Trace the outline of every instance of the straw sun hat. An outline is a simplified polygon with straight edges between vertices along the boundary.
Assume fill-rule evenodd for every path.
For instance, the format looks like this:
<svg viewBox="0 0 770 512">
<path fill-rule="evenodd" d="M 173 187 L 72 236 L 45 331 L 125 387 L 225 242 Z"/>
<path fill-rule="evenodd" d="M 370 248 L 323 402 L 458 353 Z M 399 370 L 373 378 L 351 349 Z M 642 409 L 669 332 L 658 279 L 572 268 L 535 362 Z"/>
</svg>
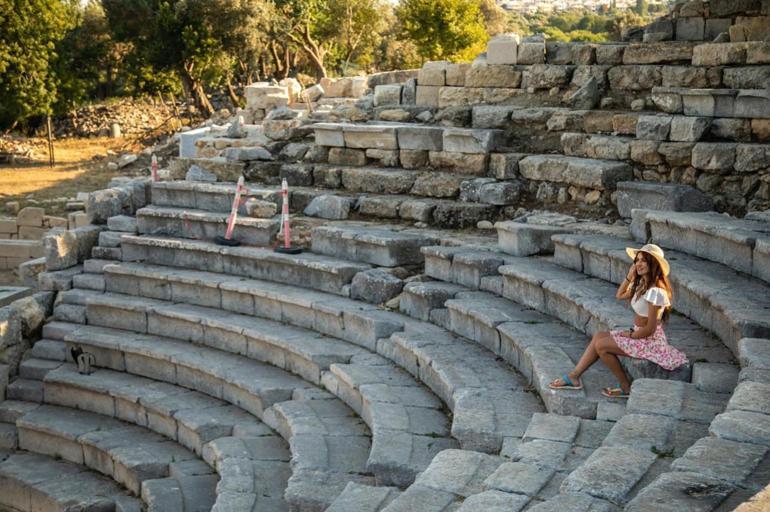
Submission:
<svg viewBox="0 0 770 512">
<path fill-rule="evenodd" d="M 635 260 L 637 253 L 642 252 L 648 254 L 657 260 L 660 265 L 664 275 L 667 277 L 670 271 L 670 266 L 666 259 L 665 259 L 663 250 L 658 246 L 654 244 L 646 244 L 640 249 L 635 249 L 630 247 L 626 248 L 626 252 L 633 261 Z"/>
</svg>

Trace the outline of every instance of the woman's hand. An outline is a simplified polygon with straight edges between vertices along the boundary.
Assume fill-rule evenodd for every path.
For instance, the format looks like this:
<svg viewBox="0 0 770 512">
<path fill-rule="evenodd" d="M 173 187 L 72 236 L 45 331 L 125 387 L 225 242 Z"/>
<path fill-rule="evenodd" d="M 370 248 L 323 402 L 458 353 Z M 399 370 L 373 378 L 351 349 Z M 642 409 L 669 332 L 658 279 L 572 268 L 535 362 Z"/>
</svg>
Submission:
<svg viewBox="0 0 770 512">
<path fill-rule="evenodd" d="M 632 263 L 630 268 L 627 274 L 626 280 L 630 282 L 633 282 L 637 276 L 637 273 L 635 263 Z"/>
</svg>

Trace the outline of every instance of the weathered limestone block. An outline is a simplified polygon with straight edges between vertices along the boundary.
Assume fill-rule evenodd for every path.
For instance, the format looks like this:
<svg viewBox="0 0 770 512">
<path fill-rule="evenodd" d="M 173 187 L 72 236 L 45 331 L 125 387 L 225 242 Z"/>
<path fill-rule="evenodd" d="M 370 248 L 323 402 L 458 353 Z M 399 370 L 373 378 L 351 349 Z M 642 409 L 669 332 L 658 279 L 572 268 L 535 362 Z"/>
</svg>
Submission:
<svg viewBox="0 0 770 512">
<path fill-rule="evenodd" d="M 618 91 L 628 90 L 635 91 L 649 90 L 660 85 L 662 80 L 661 67 L 652 65 L 625 65 L 612 67 L 608 73 L 608 77 L 611 89 Z"/>
<path fill-rule="evenodd" d="M 465 78 L 465 87 L 498 87 L 517 88 L 521 85 L 522 73 L 511 65 L 474 64 L 467 70 Z"/>
<path fill-rule="evenodd" d="M 420 175 L 415 179 L 414 184 L 410 191 L 411 194 L 428 197 L 445 198 L 456 197 L 459 192 L 460 186 L 464 178 L 461 176 L 448 173 L 426 173 Z"/>
<path fill-rule="evenodd" d="M 381 125 L 383 126 L 371 125 L 346 125 L 343 130 L 345 144 L 346 148 L 363 149 L 371 148 L 389 150 L 398 150 L 396 131 L 394 126 Z"/>
<path fill-rule="evenodd" d="M 398 149 L 405 150 L 438 151 L 443 151 L 443 141 L 444 129 L 433 126 L 424 126 L 415 125 L 411 126 L 401 126 L 397 128 Z"/>
<path fill-rule="evenodd" d="M 439 107 L 439 91 L 443 88 L 440 86 L 431 86 L 417 85 L 416 87 L 415 104 L 419 106 L 435 107 Z"/>
<path fill-rule="evenodd" d="M 467 63 L 450 63 L 446 69 L 446 86 L 457 86 L 462 87 L 466 85 L 465 81 L 467 72 L 471 65 Z"/>
<path fill-rule="evenodd" d="M 724 118 L 720 119 L 712 119 L 710 126 L 710 135 L 718 139 L 725 139 L 735 141 L 747 141 L 751 139 L 751 121 L 746 119 L 735 119 Z"/>
<path fill-rule="evenodd" d="M 418 169 L 428 165 L 428 150 L 409 150 L 401 149 L 399 152 L 399 159 L 401 166 L 405 169 Z"/>
<path fill-rule="evenodd" d="M 556 87 L 565 87 L 570 81 L 574 70 L 574 66 L 568 66 L 543 64 L 530 66 L 525 73 L 526 80 L 524 84 L 527 88 L 540 89 L 550 89 Z"/>
<path fill-rule="evenodd" d="M 667 42 L 665 43 L 632 43 L 626 47 L 623 57 L 623 64 L 628 65 L 654 64 L 683 61 L 688 61 L 692 60 L 693 45 L 689 43 L 675 43 Z"/>
<path fill-rule="evenodd" d="M 478 194 L 478 201 L 485 204 L 498 205 L 498 206 L 513 205 L 517 203 L 521 194 L 522 186 L 521 182 L 511 181 L 505 182 L 498 182 L 482 184 L 479 189 Z"/>
<path fill-rule="evenodd" d="M 672 21 L 667 19 L 660 19 L 650 24 L 644 29 L 643 40 L 646 43 L 653 43 L 661 41 L 669 41 L 673 39 L 674 35 L 674 25 Z"/>
<path fill-rule="evenodd" d="M 683 100 L 681 94 L 670 92 L 653 89 L 651 97 L 653 102 L 658 109 L 664 112 L 672 114 L 678 114 L 683 112 Z"/>
<path fill-rule="evenodd" d="M 704 39 L 705 29 L 705 21 L 703 17 L 683 17 L 676 20 L 676 39 L 679 41 L 701 41 Z"/>
<path fill-rule="evenodd" d="M 723 73 L 723 81 L 726 87 L 737 89 L 767 89 L 770 83 L 770 65 L 758 66 L 736 67 L 726 68 Z"/>
<path fill-rule="evenodd" d="M 738 16 L 734 24 L 729 29 L 730 40 L 733 42 L 752 41 L 766 41 L 768 36 L 770 36 L 770 16 Z"/>
<path fill-rule="evenodd" d="M 484 92 L 484 88 L 472 87 L 441 87 L 438 93 L 438 102 L 437 107 L 444 109 L 448 107 L 471 105 L 483 102 Z"/>
<path fill-rule="evenodd" d="M 486 175 L 487 170 L 488 158 L 488 154 L 459 153 L 444 151 L 429 151 L 429 163 L 431 167 L 475 175 Z"/>
<path fill-rule="evenodd" d="M 361 166 L 366 164 L 366 157 L 365 150 L 334 147 L 329 150 L 328 163 L 335 165 L 344 165 Z"/>
<path fill-rule="evenodd" d="M 658 151 L 665 159 L 670 166 L 676 167 L 689 166 L 692 162 L 692 152 L 694 144 L 690 143 L 674 142 L 665 143 L 665 142 L 658 145 Z"/>
<path fill-rule="evenodd" d="M 517 50 L 520 38 L 517 34 L 510 33 L 506 34 L 501 34 L 490 39 L 487 45 L 487 60 L 488 64 L 517 64 Z"/>
<path fill-rule="evenodd" d="M 349 217 L 353 199 L 345 197 L 325 194 L 320 196 L 315 197 L 305 209 L 303 213 L 308 216 L 334 220 L 343 220 Z"/>
<path fill-rule="evenodd" d="M 358 299 L 374 304 L 381 304 L 386 302 L 399 294 L 404 286 L 404 282 L 387 270 L 378 268 L 361 272 L 355 275 L 351 283 L 351 298 Z"/>
<path fill-rule="evenodd" d="M 736 149 L 736 155 L 734 168 L 738 172 L 753 172 L 768 169 L 770 169 L 770 145 L 757 145 L 739 144 Z"/>
<path fill-rule="evenodd" d="M 446 61 L 431 61 L 425 63 L 419 71 L 417 79 L 418 86 L 446 86 L 446 72 L 447 68 L 450 63 Z M 419 88 L 418 90 L 418 98 L 419 96 Z"/>
<path fill-rule="evenodd" d="M 399 150 L 370 149 L 365 150 L 365 152 L 367 159 L 378 161 L 381 165 L 388 167 L 399 167 Z"/>
<path fill-rule="evenodd" d="M 747 53 L 746 64 L 770 64 L 770 42 L 751 42 L 747 44 Z"/>
<path fill-rule="evenodd" d="M 607 44 L 605 45 L 597 45 L 596 52 L 596 60 L 598 65 L 618 65 L 623 63 L 623 56 L 626 46 L 617 44 Z"/>
<path fill-rule="evenodd" d="M 738 65 L 746 63 L 747 49 L 746 43 L 710 43 L 696 46 L 693 50 L 692 63 L 695 66 L 711 66 Z"/>
<path fill-rule="evenodd" d="M 636 138 L 644 140 L 653 140 L 664 141 L 668 139 L 672 121 L 671 116 L 639 116 L 636 127 Z"/>
<path fill-rule="evenodd" d="M 500 142 L 503 134 L 501 130 L 484 130 L 453 128 L 446 128 L 443 134 L 443 148 L 445 152 L 466 153 L 488 153 L 494 150 Z"/>
<path fill-rule="evenodd" d="M 272 110 L 276 108 L 285 107 L 289 104 L 289 93 L 287 88 L 282 86 L 274 86 L 264 82 L 259 82 L 244 87 L 244 95 L 246 98 L 248 110 L 255 110 L 259 109 L 268 110 Z"/>
<path fill-rule="evenodd" d="M 374 88 L 374 107 L 383 106 L 399 105 L 401 102 L 401 98 L 402 86 L 397 84 L 392 84 L 388 85 L 379 85 Z"/>
<path fill-rule="evenodd" d="M 731 112 L 737 117 L 770 119 L 770 90 L 766 88 L 762 89 L 740 91 L 734 101 L 734 110 Z"/>
<path fill-rule="evenodd" d="M 489 157 L 489 171 L 492 176 L 499 180 L 504 180 L 517 178 L 519 176 L 518 169 L 519 161 L 527 155 L 522 153 L 492 153 Z"/>
<path fill-rule="evenodd" d="M 100 190 L 89 193 L 86 203 L 86 212 L 91 222 L 97 224 L 102 224 L 106 223 L 108 218 L 117 215 L 133 213 L 133 201 L 129 190 L 123 187 Z"/>
<path fill-rule="evenodd" d="M 715 171 L 723 174 L 732 171 L 735 162 L 737 145 L 729 143 L 697 143 L 692 150 L 692 166 L 698 169 L 710 171 Z"/>
<path fill-rule="evenodd" d="M 43 244 L 47 270 L 60 270 L 74 266 L 78 263 L 78 258 L 77 237 L 73 231 L 57 228 L 52 230 L 42 239 Z"/>
<path fill-rule="evenodd" d="M 546 44 L 546 63 L 554 65 L 562 65 L 573 64 L 573 55 L 572 51 L 574 43 L 566 42 L 548 41 Z"/>
<path fill-rule="evenodd" d="M 640 182 L 619 182 L 617 186 L 617 206 L 620 217 L 631 218 L 632 210 L 637 209 L 675 211 L 709 211 L 713 206 L 713 202 L 710 197 L 691 187 L 684 185 Z"/>
<path fill-rule="evenodd" d="M 692 142 L 698 142 L 708 130 L 711 124 L 711 119 L 703 117 L 673 116 L 671 123 L 670 132 L 669 136 L 671 141 Z"/>
<path fill-rule="evenodd" d="M 345 146 L 342 125 L 331 123 L 318 123 L 313 126 L 315 137 L 315 145 L 322 146 L 343 147 Z"/>
<path fill-rule="evenodd" d="M 546 48 L 545 39 L 535 40 L 528 37 L 521 42 L 518 47 L 517 64 L 522 65 L 544 64 L 546 60 Z"/>
<path fill-rule="evenodd" d="M 664 66 L 662 69 L 662 87 L 702 88 L 719 87 L 721 83 L 721 73 L 719 68 L 710 68 L 686 66 Z"/>
</svg>

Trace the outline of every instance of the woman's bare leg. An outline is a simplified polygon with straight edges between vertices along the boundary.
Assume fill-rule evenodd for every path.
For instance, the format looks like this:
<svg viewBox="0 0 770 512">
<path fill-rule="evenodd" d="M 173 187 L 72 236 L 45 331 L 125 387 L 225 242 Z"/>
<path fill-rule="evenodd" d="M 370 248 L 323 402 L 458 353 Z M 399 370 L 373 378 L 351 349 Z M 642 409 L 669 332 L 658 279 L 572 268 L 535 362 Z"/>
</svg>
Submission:
<svg viewBox="0 0 770 512">
<path fill-rule="evenodd" d="M 597 333 L 592 338 L 589 344 L 586 348 L 575 368 L 566 375 L 576 384 L 580 384 L 580 379 L 583 373 L 599 359 L 599 355 L 596 349 L 596 344 L 597 336 L 602 333 Z M 551 384 L 555 386 L 561 386 L 567 383 L 562 378 L 554 379 Z"/>
<path fill-rule="evenodd" d="M 623 369 L 617 356 L 627 356 L 617 345 L 609 333 L 596 333 L 602 335 L 597 338 L 596 345 L 596 350 L 599 357 L 611 371 L 618 381 L 625 394 L 630 391 L 631 384 Z"/>
</svg>

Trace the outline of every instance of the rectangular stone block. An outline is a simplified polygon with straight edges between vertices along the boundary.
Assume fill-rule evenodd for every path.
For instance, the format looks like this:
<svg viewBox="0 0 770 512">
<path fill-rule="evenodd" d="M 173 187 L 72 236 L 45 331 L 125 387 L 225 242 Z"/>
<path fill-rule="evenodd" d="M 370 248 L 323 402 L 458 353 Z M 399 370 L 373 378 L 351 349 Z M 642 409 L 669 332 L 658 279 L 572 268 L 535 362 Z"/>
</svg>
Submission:
<svg viewBox="0 0 770 512">
<path fill-rule="evenodd" d="M 419 86 L 442 86 L 446 85 L 446 72 L 449 62 L 445 61 L 432 61 L 430 62 L 426 62 L 419 71 L 417 80 L 418 84 L 418 99 L 419 97 Z"/>
<path fill-rule="evenodd" d="M 443 145 L 444 151 L 460 153 L 487 153 L 496 149 L 502 137 L 502 131 L 498 130 L 480 130 L 470 129 L 449 128 L 444 130 L 443 139 Z"/>
<path fill-rule="evenodd" d="M 363 149 L 371 148 L 389 150 L 397 150 L 398 146 L 395 127 L 389 126 L 347 125 L 343 130 L 345 146 L 348 148 Z"/>
<path fill-rule="evenodd" d="M 471 65 L 467 63 L 450 63 L 446 69 L 446 86 L 457 86 L 461 87 L 465 86 L 466 74 Z"/>
<path fill-rule="evenodd" d="M 502 34 L 495 37 L 490 40 L 487 45 L 487 64 L 517 64 L 517 50 L 520 39 L 517 34 L 509 33 L 511 34 Z"/>
<path fill-rule="evenodd" d="M 341 125 L 329 123 L 318 123 L 313 126 L 315 134 L 315 144 L 320 146 L 345 147 L 344 137 Z"/>
<path fill-rule="evenodd" d="M 704 39 L 705 27 L 705 20 L 701 17 L 687 17 L 677 19 L 676 24 L 676 40 L 681 41 L 701 41 Z"/>
<path fill-rule="evenodd" d="M 439 107 L 439 92 L 442 87 L 440 86 L 430 86 L 418 85 L 416 95 L 416 105 L 420 106 L 435 107 Z"/>
<path fill-rule="evenodd" d="M 443 139 L 444 129 L 439 127 L 413 125 L 415 126 L 405 126 L 397 128 L 398 147 L 402 150 L 443 151 Z"/>
</svg>

